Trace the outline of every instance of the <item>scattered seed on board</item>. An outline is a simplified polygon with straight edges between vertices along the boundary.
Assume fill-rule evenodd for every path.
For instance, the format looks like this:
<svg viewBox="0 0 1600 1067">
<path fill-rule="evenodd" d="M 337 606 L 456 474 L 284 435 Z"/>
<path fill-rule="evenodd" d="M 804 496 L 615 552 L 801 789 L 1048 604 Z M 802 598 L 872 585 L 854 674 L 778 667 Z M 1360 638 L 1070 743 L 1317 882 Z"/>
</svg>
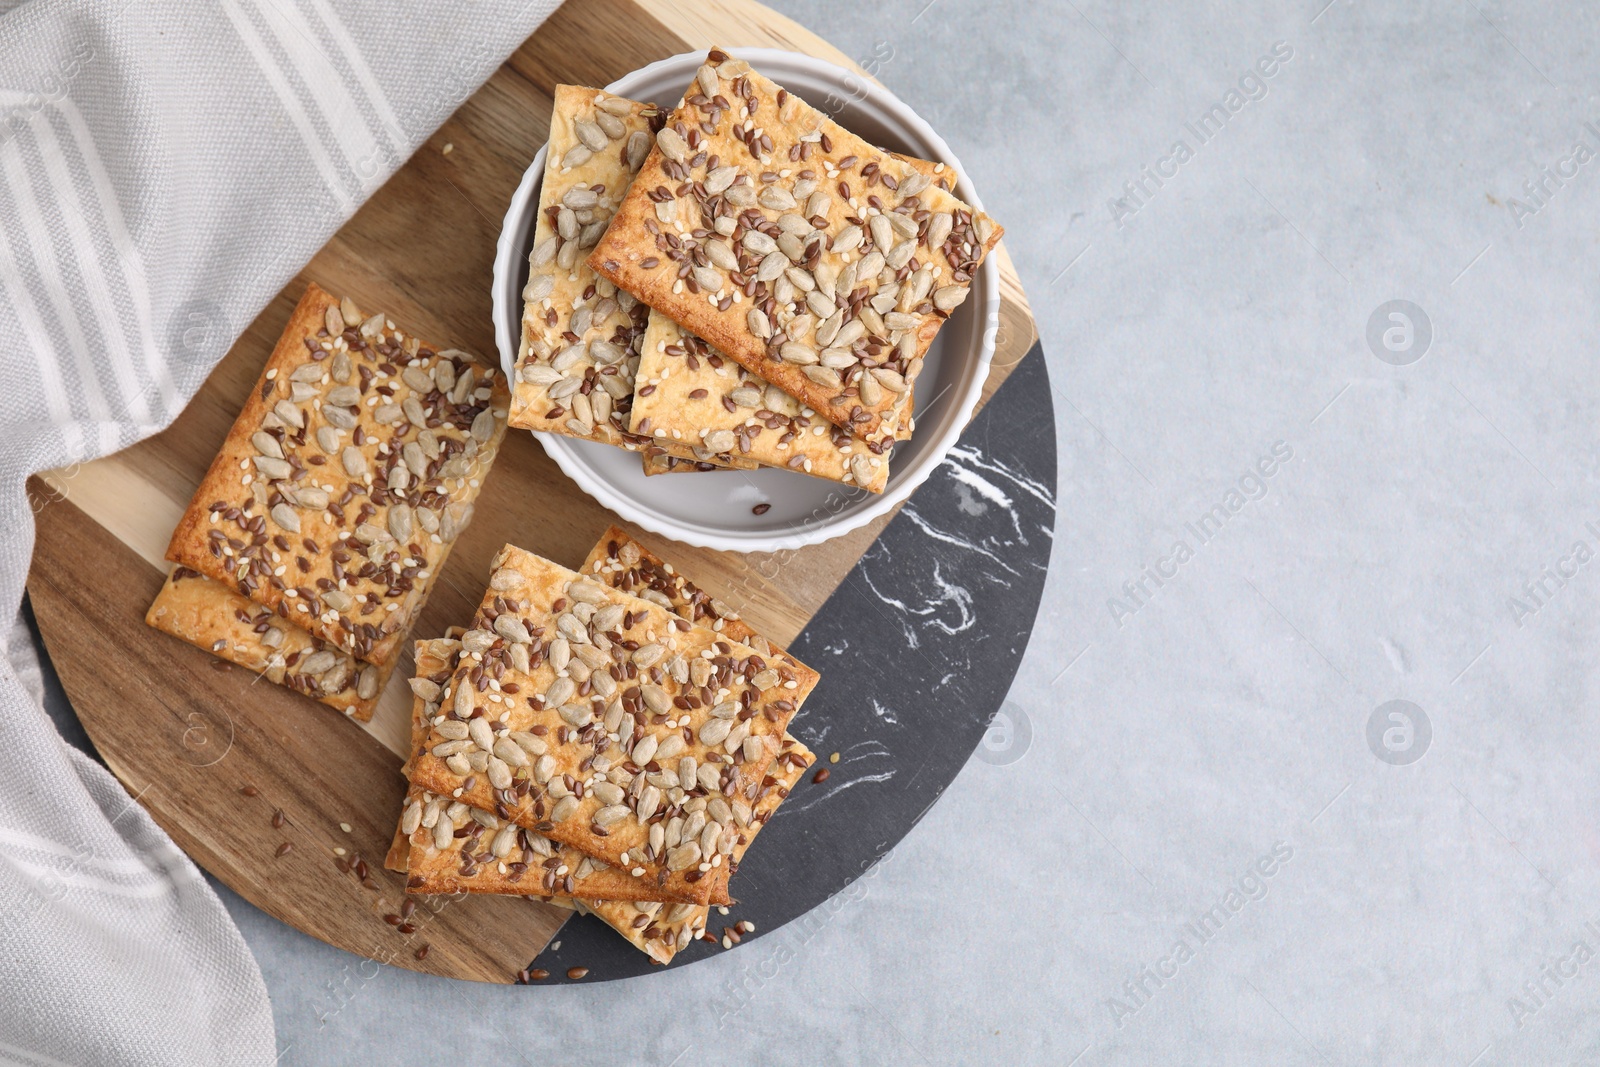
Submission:
<svg viewBox="0 0 1600 1067">
<path fill-rule="evenodd" d="M 566 973 L 568 978 L 574 981 L 583 979 L 590 972 L 587 967 L 576 966 L 568 969 Z"/>
<path fill-rule="evenodd" d="M 286 841 L 280 844 L 277 848 L 275 854 L 275 858 L 281 858 L 287 854 L 292 850 L 292 843 Z"/>
<path fill-rule="evenodd" d="M 819 768 L 812 777 L 812 781 L 819 784 L 826 781 L 830 776 L 830 771 L 826 768 Z"/>
<path fill-rule="evenodd" d="M 771 506 L 770 503 L 763 502 L 754 506 L 752 509 L 752 513 L 756 515 L 764 515 L 769 511 Z"/>
</svg>

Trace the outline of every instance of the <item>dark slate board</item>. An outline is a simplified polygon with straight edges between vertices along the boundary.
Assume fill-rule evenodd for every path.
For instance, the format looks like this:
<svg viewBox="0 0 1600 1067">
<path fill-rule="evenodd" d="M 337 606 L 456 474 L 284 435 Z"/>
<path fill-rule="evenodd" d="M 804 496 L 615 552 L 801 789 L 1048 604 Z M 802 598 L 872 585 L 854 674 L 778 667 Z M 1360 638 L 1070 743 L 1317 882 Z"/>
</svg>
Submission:
<svg viewBox="0 0 1600 1067">
<path fill-rule="evenodd" d="M 919 821 L 964 766 L 1008 692 L 1027 645 L 1042 593 L 1052 545 L 1056 464 L 1051 393 L 1041 347 L 1036 344 L 927 482 L 919 488 L 789 649 L 823 675 L 790 731 L 815 752 L 831 776 L 818 785 L 809 771 L 748 852 L 731 887 L 739 902 L 726 918 L 712 913 L 710 931 L 747 919 L 757 926 L 735 952 L 818 907 L 863 875 Z M 726 950 L 699 940 L 678 954 L 669 968 L 656 965 L 593 916 L 575 916 L 530 966 L 550 972 L 541 984 L 566 983 L 569 967 L 589 968 L 583 982 L 614 980 L 675 969 Z"/>
</svg>

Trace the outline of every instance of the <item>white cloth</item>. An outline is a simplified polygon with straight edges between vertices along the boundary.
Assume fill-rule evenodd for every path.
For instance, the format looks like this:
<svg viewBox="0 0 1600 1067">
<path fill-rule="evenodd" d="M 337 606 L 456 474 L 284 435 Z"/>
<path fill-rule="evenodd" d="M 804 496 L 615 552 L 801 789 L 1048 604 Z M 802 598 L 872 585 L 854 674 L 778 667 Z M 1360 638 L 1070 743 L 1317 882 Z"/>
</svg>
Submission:
<svg viewBox="0 0 1600 1067">
<path fill-rule="evenodd" d="M 353 212 L 555 8 L 555 0 L 440 4 L 433 0 L 213 0 L 0 0 L 0 381 L 0 618 L 11 618 L 20 602 L 35 532 L 24 482 L 30 473 L 113 452 L 169 424 L 246 324 Z M 222 906 L 193 866 L 104 768 L 62 743 L 28 685 L 27 648 L 0 668 L 0 1061 L 27 1064 L 271 1064 L 275 1054 L 270 1008 L 258 968 Z"/>
</svg>

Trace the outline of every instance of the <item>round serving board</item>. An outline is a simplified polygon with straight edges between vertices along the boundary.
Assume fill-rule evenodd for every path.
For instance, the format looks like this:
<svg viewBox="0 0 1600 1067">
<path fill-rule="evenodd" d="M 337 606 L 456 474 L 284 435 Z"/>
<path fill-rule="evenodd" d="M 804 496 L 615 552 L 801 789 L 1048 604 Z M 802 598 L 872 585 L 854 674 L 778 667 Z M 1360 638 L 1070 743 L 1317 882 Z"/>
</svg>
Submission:
<svg viewBox="0 0 1600 1067">
<path fill-rule="evenodd" d="M 404 793 L 399 768 L 409 729 L 409 661 L 398 668 L 371 723 L 363 726 L 145 626 L 142 618 L 168 567 L 162 557 L 169 537 L 308 281 L 387 313 L 422 336 L 491 354 L 490 271 L 503 208 L 545 135 L 555 84 L 603 84 L 658 58 L 715 44 L 801 49 L 853 68 L 848 58 L 791 22 L 747 0 L 586 0 L 560 8 L 361 210 L 251 324 L 170 429 L 110 458 L 45 474 L 29 485 L 38 509 L 37 545 L 27 588 L 47 651 L 85 729 L 105 763 L 189 856 L 254 905 L 316 938 L 377 961 L 442 976 L 506 983 L 533 961 L 561 981 L 568 966 L 589 967 L 588 982 L 651 971 L 646 958 L 593 920 L 515 897 L 416 898 L 416 910 L 398 927 L 404 878 L 381 867 Z M 765 934 L 845 888 L 911 828 L 960 769 L 1010 685 L 1035 615 L 1049 555 L 1056 465 L 1049 389 L 1026 300 L 1002 247 L 1002 324 L 985 398 L 1013 379 L 977 417 L 947 461 L 896 516 L 819 546 L 767 556 L 720 553 L 639 536 L 700 585 L 738 608 L 752 626 L 818 668 L 824 679 L 792 728 L 831 772 L 822 784 L 806 780 L 751 850 L 732 889 L 741 900 L 725 923 L 747 917 Z M 471 618 L 495 550 L 508 541 L 573 567 L 614 519 L 563 476 L 528 434 L 513 431 L 483 488 L 475 520 L 458 541 L 413 634 L 427 637 Z M 679 956 L 677 967 L 713 951 L 701 942 Z"/>
</svg>

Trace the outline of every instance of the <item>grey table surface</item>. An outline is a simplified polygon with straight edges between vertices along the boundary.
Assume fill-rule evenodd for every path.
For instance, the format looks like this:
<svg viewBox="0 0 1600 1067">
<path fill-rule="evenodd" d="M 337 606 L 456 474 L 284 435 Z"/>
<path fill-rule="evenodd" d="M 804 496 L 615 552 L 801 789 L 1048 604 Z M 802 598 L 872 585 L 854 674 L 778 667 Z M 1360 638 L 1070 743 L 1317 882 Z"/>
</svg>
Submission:
<svg viewBox="0 0 1600 1067">
<path fill-rule="evenodd" d="M 868 878 L 777 937 L 663 977 L 565 989 L 481 988 L 375 967 L 290 930 L 221 889 L 267 977 L 285 1065 L 483 1061 L 561 1063 L 1505 1064 L 1600 1061 L 1600 844 L 1596 646 L 1600 628 L 1600 390 L 1595 368 L 1600 122 L 1593 7 L 1484 2 L 1282 4 L 781 0 L 775 5 L 862 60 L 946 136 L 997 217 L 1036 308 L 1056 397 L 1060 512 L 1045 605 L 1006 711 L 1030 727 L 969 764 L 939 804 Z"/>
</svg>

